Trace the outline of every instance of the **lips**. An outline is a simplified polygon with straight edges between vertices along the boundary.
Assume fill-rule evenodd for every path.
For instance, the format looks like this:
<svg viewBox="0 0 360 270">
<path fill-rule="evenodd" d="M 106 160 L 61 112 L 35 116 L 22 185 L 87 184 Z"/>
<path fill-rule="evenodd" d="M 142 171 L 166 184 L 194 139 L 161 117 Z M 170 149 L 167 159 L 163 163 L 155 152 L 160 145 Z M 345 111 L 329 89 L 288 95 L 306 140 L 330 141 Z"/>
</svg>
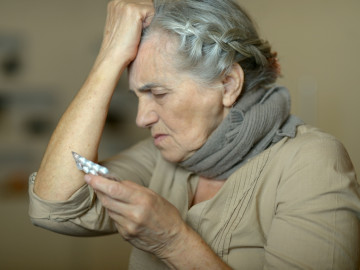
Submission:
<svg viewBox="0 0 360 270">
<path fill-rule="evenodd" d="M 159 144 L 169 135 L 165 134 L 162 134 L 161 133 L 153 135 L 154 141 L 155 146 L 161 145 Z"/>
</svg>

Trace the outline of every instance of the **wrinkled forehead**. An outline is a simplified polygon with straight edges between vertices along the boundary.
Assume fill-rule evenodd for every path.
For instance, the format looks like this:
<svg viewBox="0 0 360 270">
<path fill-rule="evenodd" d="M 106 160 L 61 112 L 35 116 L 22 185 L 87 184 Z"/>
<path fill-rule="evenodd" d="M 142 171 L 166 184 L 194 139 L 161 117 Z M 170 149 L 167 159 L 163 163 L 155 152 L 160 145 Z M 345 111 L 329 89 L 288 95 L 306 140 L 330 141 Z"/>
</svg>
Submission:
<svg viewBox="0 0 360 270">
<path fill-rule="evenodd" d="M 133 62 L 129 65 L 128 69 L 128 73 L 130 89 L 134 89 L 139 83 L 145 83 L 153 77 L 160 76 L 165 72 L 175 72 L 174 59 L 177 49 L 178 44 L 175 38 L 170 36 L 163 32 L 156 31 L 149 34 L 141 41 L 138 50 L 137 55 Z"/>
</svg>

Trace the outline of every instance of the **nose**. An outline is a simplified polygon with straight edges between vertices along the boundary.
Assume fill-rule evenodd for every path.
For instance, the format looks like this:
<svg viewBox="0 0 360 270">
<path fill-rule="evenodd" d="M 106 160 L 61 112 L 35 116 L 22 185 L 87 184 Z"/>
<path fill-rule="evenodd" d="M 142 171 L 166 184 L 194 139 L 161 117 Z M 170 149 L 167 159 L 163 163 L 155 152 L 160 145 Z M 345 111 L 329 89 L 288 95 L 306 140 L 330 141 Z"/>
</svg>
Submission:
<svg viewBox="0 0 360 270">
<path fill-rule="evenodd" d="M 139 100 L 136 121 L 137 126 L 144 128 L 146 128 L 150 127 L 155 123 L 158 121 L 158 115 L 151 104 L 151 101 L 150 101 L 145 98 L 141 99 L 141 97 Z"/>
</svg>

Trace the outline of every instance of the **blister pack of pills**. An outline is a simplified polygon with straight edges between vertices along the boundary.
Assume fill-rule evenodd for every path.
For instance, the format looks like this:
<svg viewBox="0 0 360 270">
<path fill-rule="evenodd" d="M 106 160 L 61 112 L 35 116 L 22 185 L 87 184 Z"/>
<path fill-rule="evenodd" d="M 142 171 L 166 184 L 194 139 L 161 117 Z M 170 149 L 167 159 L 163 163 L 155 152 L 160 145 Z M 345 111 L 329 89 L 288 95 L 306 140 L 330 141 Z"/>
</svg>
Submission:
<svg viewBox="0 0 360 270">
<path fill-rule="evenodd" d="M 115 177 L 111 176 L 109 170 L 105 167 L 98 164 L 89 160 L 75 152 L 72 152 L 72 154 L 76 163 L 77 168 L 87 174 L 98 175 L 105 177 L 109 179 L 119 181 Z"/>
</svg>

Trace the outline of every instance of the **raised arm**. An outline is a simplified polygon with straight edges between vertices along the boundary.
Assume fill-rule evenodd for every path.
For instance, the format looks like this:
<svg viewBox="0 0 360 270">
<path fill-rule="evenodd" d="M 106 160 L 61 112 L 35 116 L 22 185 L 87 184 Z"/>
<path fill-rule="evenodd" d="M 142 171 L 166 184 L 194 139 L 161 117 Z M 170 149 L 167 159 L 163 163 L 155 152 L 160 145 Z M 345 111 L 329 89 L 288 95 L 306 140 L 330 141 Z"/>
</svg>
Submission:
<svg viewBox="0 0 360 270">
<path fill-rule="evenodd" d="M 153 11 L 152 1 L 130 0 L 123 1 L 113 1 L 108 4 L 108 13 L 104 33 L 103 41 L 100 51 L 92 69 L 86 81 L 60 120 L 52 136 L 44 156 L 35 181 L 34 192 L 40 197 L 47 200 L 57 201 L 66 200 L 78 189 L 84 184 L 83 175 L 76 168 L 70 151 L 75 151 L 93 160 L 97 159 L 98 148 L 112 95 L 115 87 L 123 71 L 136 56 L 141 34 L 142 28 L 150 22 Z"/>
</svg>

